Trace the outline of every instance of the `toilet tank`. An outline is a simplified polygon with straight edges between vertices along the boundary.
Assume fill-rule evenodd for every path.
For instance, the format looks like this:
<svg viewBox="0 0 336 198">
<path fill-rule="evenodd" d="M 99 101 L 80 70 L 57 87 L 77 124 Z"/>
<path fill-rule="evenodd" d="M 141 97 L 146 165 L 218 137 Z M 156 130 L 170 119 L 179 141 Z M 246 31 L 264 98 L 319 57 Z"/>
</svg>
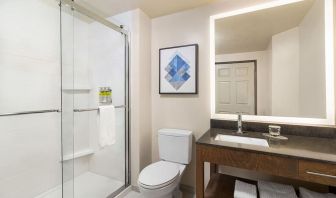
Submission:
<svg viewBox="0 0 336 198">
<path fill-rule="evenodd" d="M 183 164 L 189 164 L 191 160 L 192 146 L 192 132 L 187 130 L 177 129 L 160 129 L 158 132 L 158 139 L 159 151 L 160 159 L 167 161 Z"/>
</svg>

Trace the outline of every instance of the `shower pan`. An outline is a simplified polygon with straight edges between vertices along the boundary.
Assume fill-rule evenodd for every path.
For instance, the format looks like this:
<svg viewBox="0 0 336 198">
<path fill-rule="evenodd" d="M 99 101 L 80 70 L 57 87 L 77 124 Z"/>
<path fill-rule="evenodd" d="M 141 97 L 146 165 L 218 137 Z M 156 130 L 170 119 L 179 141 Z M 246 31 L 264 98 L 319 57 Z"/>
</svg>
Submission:
<svg viewBox="0 0 336 198">
<path fill-rule="evenodd" d="M 0 4 L 0 21 L 2 25 L 0 29 L 0 153 L 2 159 L 0 165 L 0 197 L 13 198 L 23 197 L 28 198 L 100 198 L 113 197 L 130 185 L 129 158 L 129 42 L 128 32 L 112 18 L 104 19 L 90 9 L 70 0 L 3 0 Z M 110 90 L 109 103 L 103 103 L 99 100 L 101 87 Z M 109 137 L 103 133 L 107 122 Z M 102 112 L 107 108 L 109 112 L 109 118 Z M 109 141 L 103 141 L 108 137 Z"/>
</svg>

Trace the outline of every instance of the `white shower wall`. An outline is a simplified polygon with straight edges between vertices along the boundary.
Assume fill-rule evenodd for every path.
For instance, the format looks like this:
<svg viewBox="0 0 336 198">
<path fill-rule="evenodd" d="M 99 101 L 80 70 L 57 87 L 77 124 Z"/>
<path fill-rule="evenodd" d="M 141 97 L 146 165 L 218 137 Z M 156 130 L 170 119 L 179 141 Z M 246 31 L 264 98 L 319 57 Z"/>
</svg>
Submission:
<svg viewBox="0 0 336 198">
<path fill-rule="evenodd" d="M 59 8 L 56 1 L 48 0 L 1 0 L 0 10 L 0 113 L 9 113 L 32 110 L 55 109 L 60 109 L 60 83 Z M 0 197 L 10 198 L 27 197 L 33 197 L 61 183 L 61 166 L 59 162 L 61 149 L 60 144 L 60 113 L 49 113 L 6 117 L 0 117 L 0 154 L 1 158 L 0 169 Z"/>
<path fill-rule="evenodd" d="M 75 13 L 76 19 L 74 23 L 74 70 L 69 70 L 69 75 L 74 74 L 74 105 L 76 109 L 95 108 L 99 108 L 99 87 L 112 87 L 113 104 L 117 106 L 125 104 L 125 44 L 124 35 L 113 30 L 78 13 Z M 125 177 L 125 108 L 116 108 L 116 144 L 101 149 L 98 143 L 99 136 L 98 115 L 98 111 L 80 112 L 74 114 L 74 154 L 89 150 L 95 153 L 75 159 L 75 176 L 80 175 L 87 171 L 113 179 L 124 183 Z M 75 184 L 75 192 L 76 190 L 76 182 Z"/>
<path fill-rule="evenodd" d="M 2 0 L 0 10 L 0 113 L 8 113 L 35 110 L 61 109 L 61 80 L 60 47 L 60 11 L 56 0 Z M 0 155 L 2 159 L 0 165 L 0 197 L 12 198 L 25 197 L 31 198 L 60 185 L 62 181 L 61 146 L 61 113 L 48 113 L 7 117 L 0 117 Z M 63 51 L 69 52 L 73 50 L 74 54 L 70 53 L 63 54 L 63 104 L 72 106 L 72 93 L 74 92 L 75 108 L 98 107 L 98 86 L 111 86 L 113 91 L 113 101 L 115 105 L 123 105 L 125 92 L 124 77 L 124 41 L 122 35 L 89 20 L 82 16 L 76 16 L 73 21 L 71 15 L 63 13 L 62 17 L 64 38 Z M 117 144 L 104 149 L 99 148 L 98 143 L 97 111 L 77 113 L 74 114 L 74 131 L 72 135 L 72 122 L 63 122 L 64 128 L 70 131 L 63 131 L 63 143 L 65 155 L 71 154 L 73 146 L 75 152 L 91 149 L 96 153 L 75 160 L 75 176 L 88 171 L 124 182 L 125 175 L 124 163 L 125 159 L 125 149 L 124 109 L 117 109 Z M 71 179 L 72 175 L 71 169 L 65 169 L 65 179 Z M 72 80 L 74 76 L 74 91 Z M 68 37 L 73 33 L 74 37 Z M 70 165 L 70 161 L 65 165 Z"/>
<path fill-rule="evenodd" d="M 99 106 L 98 97 L 99 87 L 111 87 L 112 91 L 112 101 L 115 106 L 125 105 L 125 41 L 123 35 L 110 29 L 96 22 L 90 24 L 89 31 L 89 70 L 91 75 L 91 79 L 90 106 L 95 107 Z M 91 113 L 90 118 L 91 144 L 95 151 L 95 154 L 91 156 L 89 163 L 89 167 L 92 172 L 110 177 L 124 182 L 125 178 L 125 108 L 116 108 L 116 142 L 114 145 L 101 149 L 98 143 L 99 128 L 97 124 L 97 112 Z"/>
</svg>

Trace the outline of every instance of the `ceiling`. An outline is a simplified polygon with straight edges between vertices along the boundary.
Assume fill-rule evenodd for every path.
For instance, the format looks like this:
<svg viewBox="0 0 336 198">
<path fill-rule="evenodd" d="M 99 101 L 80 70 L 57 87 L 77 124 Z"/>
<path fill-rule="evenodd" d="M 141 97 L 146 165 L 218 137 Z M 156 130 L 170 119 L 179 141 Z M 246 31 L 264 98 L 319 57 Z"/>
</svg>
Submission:
<svg viewBox="0 0 336 198">
<path fill-rule="evenodd" d="M 277 34 L 298 26 L 315 1 L 313 0 L 305 0 L 305 1 L 259 11 L 216 20 L 216 54 L 238 53 L 245 52 L 261 51 L 266 50 L 273 35 Z"/>
<path fill-rule="evenodd" d="M 139 8 L 145 12 L 149 16 L 152 18 L 170 14 L 181 11 L 194 8 L 214 2 L 221 0 L 76 0 L 76 2 L 89 8 L 100 14 L 105 17 L 113 16 L 120 13 L 134 9 Z"/>
</svg>

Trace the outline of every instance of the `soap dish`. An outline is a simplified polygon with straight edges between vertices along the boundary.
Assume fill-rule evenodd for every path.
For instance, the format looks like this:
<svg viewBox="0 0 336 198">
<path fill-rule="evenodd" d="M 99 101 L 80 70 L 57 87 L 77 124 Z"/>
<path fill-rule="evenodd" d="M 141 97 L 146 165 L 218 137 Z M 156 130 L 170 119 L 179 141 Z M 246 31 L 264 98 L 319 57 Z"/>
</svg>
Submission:
<svg viewBox="0 0 336 198">
<path fill-rule="evenodd" d="M 278 135 L 280 136 L 275 136 L 271 135 L 268 133 L 263 133 L 263 135 L 269 138 L 281 140 L 288 140 L 288 138 L 284 136 Z"/>
</svg>

